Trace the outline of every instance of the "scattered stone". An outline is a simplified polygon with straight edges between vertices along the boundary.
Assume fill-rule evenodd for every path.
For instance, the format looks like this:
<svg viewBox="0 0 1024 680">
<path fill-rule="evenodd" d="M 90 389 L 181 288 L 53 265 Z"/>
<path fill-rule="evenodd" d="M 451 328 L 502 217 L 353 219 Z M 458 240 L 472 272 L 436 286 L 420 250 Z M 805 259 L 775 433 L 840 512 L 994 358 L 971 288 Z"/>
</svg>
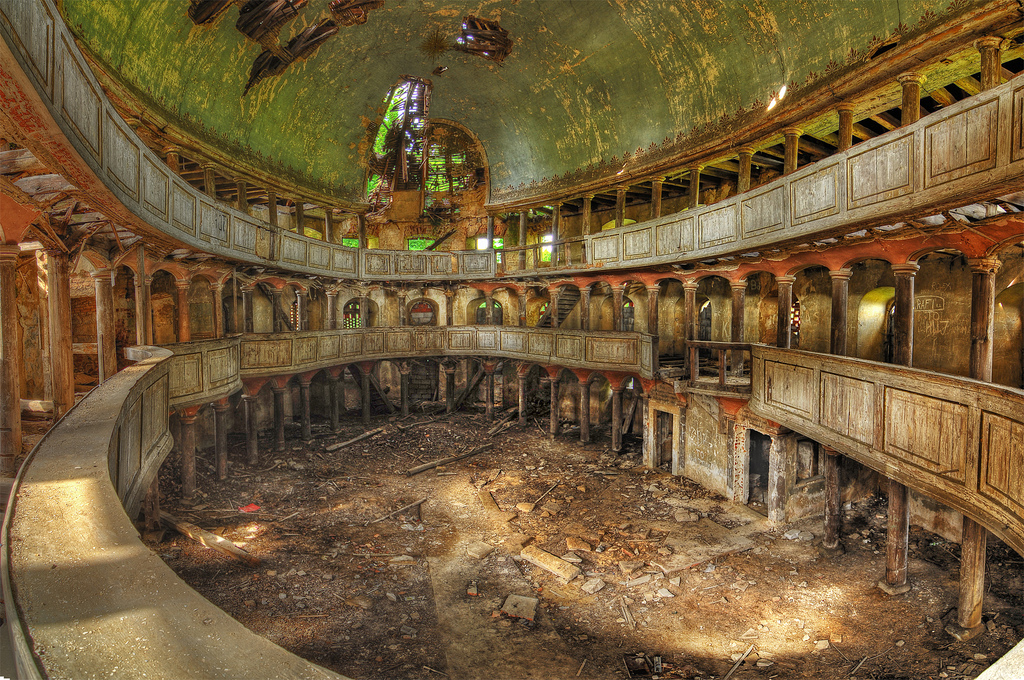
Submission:
<svg viewBox="0 0 1024 680">
<path fill-rule="evenodd" d="M 897 640 L 895 644 L 896 647 L 901 647 L 905 645 L 905 641 L 903 640 Z"/>
<path fill-rule="evenodd" d="M 402 625 L 400 629 L 401 634 L 406 636 L 415 637 L 417 634 L 418 630 L 409 626 Z"/>
<path fill-rule="evenodd" d="M 518 618 L 522 618 L 531 621 L 535 620 L 536 610 L 540 600 L 536 598 L 512 594 L 507 597 L 502 607 L 501 611 L 511 617 Z"/>
<path fill-rule="evenodd" d="M 829 640 L 817 640 L 814 642 L 816 651 L 820 651 L 827 650 L 830 645 Z"/>
<path fill-rule="evenodd" d="M 243 604 L 247 607 L 252 608 L 256 606 L 256 604 L 255 600 L 245 600 Z"/>
<path fill-rule="evenodd" d="M 635 579 L 627 580 L 625 584 L 628 587 L 633 587 L 645 584 L 650 582 L 652 578 L 651 574 L 646 574 L 642 576 Z"/>
<path fill-rule="evenodd" d="M 699 514 L 681 508 L 674 511 L 674 519 L 678 522 L 697 522 L 700 518 Z"/>
<path fill-rule="evenodd" d="M 988 655 L 983 653 L 975 653 L 973 656 L 973 660 L 979 661 L 988 659 Z"/>
<path fill-rule="evenodd" d="M 774 665 L 774 661 L 767 659 L 758 659 L 756 663 L 756 667 L 761 668 L 767 668 Z"/>
<path fill-rule="evenodd" d="M 505 543 L 509 549 L 518 552 L 531 541 L 534 540 L 532 536 L 525 534 L 512 534 L 505 538 Z"/>
<path fill-rule="evenodd" d="M 394 593 L 390 592 L 386 592 L 386 597 L 393 602 L 397 602 L 397 597 Z"/>
<path fill-rule="evenodd" d="M 563 504 L 556 502 L 549 502 L 540 507 L 542 510 L 551 514 L 554 515 L 562 511 L 563 509 Z"/>
<path fill-rule="evenodd" d="M 373 608 L 374 602 L 372 598 L 366 595 L 360 595 L 347 600 L 347 603 L 361 608 L 365 610 L 369 610 Z"/>
<path fill-rule="evenodd" d="M 644 563 L 639 561 L 619 561 L 618 565 L 623 575 L 628 577 L 633 572 L 643 567 Z"/>
<path fill-rule="evenodd" d="M 522 502 L 516 505 L 517 510 L 524 513 L 528 513 L 532 512 L 535 506 L 531 503 Z"/>
<path fill-rule="evenodd" d="M 585 541 L 576 537 L 570 536 L 565 539 L 568 551 L 580 551 L 589 552 L 592 550 L 592 546 Z"/>
<path fill-rule="evenodd" d="M 473 597 L 479 596 L 478 582 L 474 580 L 469 583 L 467 587 L 467 595 Z"/>
<path fill-rule="evenodd" d="M 797 538 L 802 541 L 812 541 L 815 537 L 812 532 L 802 531 L 798 533 Z"/>
<path fill-rule="evenodd" d="M 666 588 L 660 588 L 657 592 L 658 595 L 663 598 L 671 598 L 675 596 L 671 591 Z"/>
<path fill-rule="evenodd" d="M 757 639 L 758 635 L 757 631 L 753 628 L 750 628 L 740 636 L 740 639 L 745 640 L 750 640 Z"/>
<path fill-rule="evenodd" d="M 681 577 L 677 577 L 670 578 L 669 580 L 669 584 L 676 587 L 679 587 L 681 583 Z"/>
<path fill-rule="evenodd" d="M 466 549 L 468 555 L 475 559 L 481 560 L 488 556 L 494 549 L 494 547 L 487 543 L 482 541 L 476 541 L 476 542 L 469 544 Z"/>
<path fill-rule="evenodd" d="M 832 633 L 829 638 L 830 642 L 838 644 L 843 642 L 843 638 L 842 634 Z"/>
<path fill-rule="evenodd" d="M 573 552 L 569 552 L 561 556 L 561 560 L 562 559 L 573 564 L 578 564 L 582 563 L 582 558 L 581 558 Z"/>
<path fill-rule="evenodd" d="M 602 579 L 594 577 L 587 580 L 581 587 L 582 590 L 588 594 L 594 594 L 604 588 L 606 584 Z"/>
<path fill-rule="evenodd" d="M 783 534 L 783 538 L 790 540 L 796 540 L 799 536 L 801 532 L 797 529 L 790 529 Z"/>
<path fill-rule="evenodd" d="M 520 554 L 522 558 L 568 581 L 570 581 L 582 573 L 580 568 L 545 551 L 535 546 L 528 546 L 522 550 Z"/>
</svg>

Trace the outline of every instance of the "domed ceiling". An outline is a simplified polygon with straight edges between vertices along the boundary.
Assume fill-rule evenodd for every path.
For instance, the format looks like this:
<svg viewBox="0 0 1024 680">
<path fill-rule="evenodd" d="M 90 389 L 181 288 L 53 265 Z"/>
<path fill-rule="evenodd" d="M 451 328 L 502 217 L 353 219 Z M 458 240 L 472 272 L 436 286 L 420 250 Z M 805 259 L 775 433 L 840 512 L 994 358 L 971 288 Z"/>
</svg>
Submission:
<svg viewBox="0 0 1024 680">
<path fill-rule="evenodd" d="M 62 0 L 64 17 L 102 68 L 142 104 L 199 141 L 294 182 L 343 199 L 361 199 L 366 177 L 365 155 L 386 94 L 403 74 L 432 79 L 431 117 L 457 121 L 479 136 L 490 164 L 492 199 L 513 188 L 599 164 L 611 164 L 652 145 L 671 145 L 695 128 L 763 107 L 782 86 L 810 83 L 863 56 L 886 37 L 929 25 L 950 9 L 950 0 L 664 0 L 478 0 L 472 3 L 386 0 L 383 7 L 370 10 L 366 24 L 343 26 L 311 55 L 286 67 L 281 75 L 263 80 L 243 96 L 252 64 L 264 49 L 234 28 L 240 10 L 234 5 L 208 25 L 194 26 L 182 0 Z M 453 45 L 466 14 L 500 23 L 513 40 L 510 56 L 501 65 L 468 53 L 448 50 L 435 58 L 422 46 L 437 31 Z M 312 0 L 279 30 L 282 45 L 312 24 L 331 18 L 328 0 Z M 953 0 L 954 11 L 974 2 Z"/>
</svg>

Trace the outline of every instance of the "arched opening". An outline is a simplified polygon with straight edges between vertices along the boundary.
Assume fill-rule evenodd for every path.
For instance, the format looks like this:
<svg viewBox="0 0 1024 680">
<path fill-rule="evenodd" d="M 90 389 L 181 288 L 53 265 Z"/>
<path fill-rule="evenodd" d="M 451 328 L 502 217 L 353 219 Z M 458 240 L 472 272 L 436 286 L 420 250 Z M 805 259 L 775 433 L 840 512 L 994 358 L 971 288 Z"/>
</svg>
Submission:
<svg viewBox="0 0 1024 680">
<path fill-rule="evenodd" d="M 355 329 L 365 327 L 372 327 L 376 325 L 376 320 L 377 312 L 376 305 L 369 298 L 353 298 L 343 306 L 342 322 L 341 327 L 345 329 Z"/>
<path fill-rule="evenodd" d="M 895 287 L 880 287 L 866 293 L 861 298 L 857 313 L 857 357 L 877 361 L 892 361 L 893 353 L 892 331 L 893 327 Z"/>
<path fill-rule="evenodd" d="M 153 327 L 154 343 L 158 345 L 172 344 L 178 342 L 178 327 L 177 290 L 174 277 L 168 271 L 160 270 L 153 275 L 150 298 L 153 321 Z"/>
<path fill-rule="evenodd" d="M 635 314 L 634 313 L 635 309 L 632 301 L 627 298 L 623 300 L 621 312 L 621 331 L 633 331 L 634 329 Z"/>
<path fill-rule="evenodd" d="M 885 341 L 888 323 L 889 305 L 895 294 L 895 278 L 892 273 L 891 266 L 887 261 L 879 259 L 867 259 L 848 265 L 851 273 L 848 296 L 848 356 L 879 361 L 885 361 Z"/>
<path fill-rule="evenodd" d="M 138 344 L 135 291 L 135 274 L 129 267 L 121 266 L 116 269 L 116 274 L 113 281 L 113 289 L 112 293 L 114 304 L 115 328 L 115 343 L 118 360 L 118 370 L 124 368 L 128 363 L 124 355 L 124 348 Z"/>
<path fill-rule="evenodd" d="M 213 314 L 213 292 L 208 280 L 202 276 L 197 276 L 192 279 L 188 292 L 190 335 L 192 340 L 209 339 L 215 337 L 215 328 Z"/>
<path fill-rule="evenodd" d="M 434 326 L 438 325 L 438 319 L 436 306 L 434 302 L 425 298 L 412 301 L 408 305 L 408 315 L 409 325 L 416 326 Z"/>
<path fill-rule="evenodd" d="M 492 316 L 492 321 L 488 321 L 488 306 L 486 298 L 478 303 L 473 303 L 475 307 L 474 317 L 476 325 L 484 325 L 488 324 L 497 325 L 501 325 L 502 315 L 502 305 L 496 300 L 492 298 L 490 308 Z"/>
</svg>

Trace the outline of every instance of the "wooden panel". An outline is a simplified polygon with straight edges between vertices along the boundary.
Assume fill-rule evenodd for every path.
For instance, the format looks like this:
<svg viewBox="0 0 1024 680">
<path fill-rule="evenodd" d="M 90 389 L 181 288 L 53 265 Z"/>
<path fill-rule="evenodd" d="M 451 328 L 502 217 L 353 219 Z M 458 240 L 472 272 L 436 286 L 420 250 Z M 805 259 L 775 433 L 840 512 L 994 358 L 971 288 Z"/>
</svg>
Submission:
<svg viewBox="0 0 1024 680">
<path fill-rule="evenodd" d="M 386 254 L 382 253 L 364 252 L 363 251 L 364 267 L 364 274 L 368 276 L 373 275 L 381 276 L 391 274 L 391 258 Z"/>
<path fill-rule="evenodd" d="M 6 3 L 0 11 L 10 24 L 15 40 L 26 55 L 36 77 L 43 85 L 48 95 L 52 97 L 52 61 L 55 32 L 53 18 L 47 6 L 39 2 L 22 1 Z"/>
<path fill-rule="evenodd" d="M 982 417 L 981 448 L 981 474 L 979 488 L 981 493 L 1018 516 L 1024 516 L 1024 423 L 991 413 L 984 413 Z"/>
<path fill-rule="evenodd" d="M 229 241 L 228 236 L 228 214 L 216 207 L 204 201 L 200 201 L 200 237 L 207 241 L 211 241 L 219 245 L 228 245 Z"/>
<path fill-rule="evenodd" d="M 928 470 L 959 481 L 965 481 L 966 447 L 968 436 L 968 408 L 962 405 L 886 386 L 885 391 L 884 451 Z"/>
<path fill-rule="evenodd" d="M 170 397 L 174 398 L 202 392 L 204 388 L 202 353 L 184 354 L 175 355 L 171 363 L 169 372 L 170 382 Z"/>
<path fill-rule="evenodd" d="M 257 231 L 259 227 L 253 222 L 235 216 L 232 220 L 232 235 L 234 247 L 248 253 L 255 253 L 256 249 Z"/>
<path fill-rule="evenodd" d="M 341 352 L 343 356 L 351 357 L 362 352 L 362 335 L 352 334 L 348 334 L 341 336 L 342 346 Z"/>
<path fill-rule="evenodd" d="M 108 174 L 127 195 L 136 200 L 139 198 L 140 174 L 139 148 L 108 111 L 105 119 L 104 150 L 104 163 Z"/>
<path fill-rule="evenodd" d="M 627 231 L 622 234 L 623 250 L 623 255 L 624 259 L 628 260 L 651 256 L 654 254 L 652 248 L 652 233 L 650 227 L 631 231 Z"/>
<path fill-rule="evenodd" d="M 88 149 L 98 161 L 101 157 L 100 152 L 101 129 L 101 100 L 82 68 L 72 56 L 73 48 L 67 45 L 62 35 L 61 62 L 61 112 L 77 133 Z"/>
<path fill-rule="evenodd" d="M 527 350 L 527 333 L 522 331 L 513 331 L 503 330 L 500 339 L 501 350 L 507 352 L 525 353 Z"/>
<path fill-rule="evenodd" d="M 553 349 L 553 337 L 548 334 L 534 332 L 530 333 L 528 342 L 530 354 L 539 355 L 546 358 L 551 356 Z"/>
<path fill-rule="evenodd" d="M 170 179 L 167 171 L 154 163 L 149 156 L 142 156 L 142 203 L 145 208 L 161 219 L 166 220 L 168 216 Z"/>
<path fill-rule="evenodd" d="M 681 252 L 688 252 L 694 249 L 695 218 L 691 216 L 685 219 L 681 220 L 680 247 Z"/>
<path fill-rule="evenodd" d="M 330 259 L 331 255 L 331 247 L 315 243 L 308 243 L 308 266 L 328 270 L 331 265 Z"/>
<path fill-rule="evenodd" d="M 297 365 L 302 365 L 316 362 L 318 358 L 317 352 L 318 346 L 318 342 L 315 336 L 309 337 L 298 337 L 293 340 L 293 363 Z"/>
<path fill-rule="evenodd" d="M 1013 92 L 1012 103 L 1011 144 L 1011 158 L 1013 162 L 1019 161 L 1024 159 L 1024 86 Z"/>
<path fill-rule="evenodd" d="M 281 260 L 293 264 L 305 265 L 307 256 L 306 249 L 307 244 L 303 239 L 285 234 L 281 235 Z"/>
<path fill-rule="evenodd" d="M 766 191 L 742 199 L 741 207 L 742 231 L 744 238 L 783 230 L 785 226 L 786 204 L 786 192 L 784 186 L 777 186 Z"/>
<path fill-rule="evenodd" d="M 319 336 L 318 356 L 322 360 L 336 358 L 340 356 L 340 337 L 336 335 Z"/>
<path fill-rule="evenodd" d="M 468 350 L 473 348 L 474 335 L 473 331 L 449 331 L 449 345 L 452 350 Z"/>
<path fill-rule="evenodd" d="M 427 259 L 425 254 L 419 253 L 399 253 L 396 259 L 396 273 L 400 275 L 422 275 L 427 273 Z"/>
<path fill-rule="evenodd" d="M 178 228 L 195 236 L 196 228 L 196 203 L 195 199 L 180 181 L 172 183 L 172 224 Z"/>
<path fill-rule="evenodd" d="M 423 330 L 416 331 L 414 337 L 415 349 L 421 351 L 433 351 L 440 352 L 443 348 L 444 334 L 439 328 L 431 331 Z"/>
<path fill-rule="evenodd" d="M 705 248 L 733 242 L 739 237 L 739 228 L 737 216 L 737 207 L 735 203 L 718 208 L 709 210 L 698 216 L 698 248 Z"/>
<path fill-rule="evenodd" d="M 213 388 L 232 381 L 236 378 L 238 371 L 238 356 L 236 347 L 227 347 L 220 349 L 210 350 L 205 357 L 209 367 L 209 387 Z"/>
<path fill-rule="evenodd" d="M 674 221 L 664 224 L 656 225 L 656 255 L 661 256 L 679 253 L 680 251 L 682 225 L 680 221 Z"/>
<path fill-rule="evenodd" d="M 555 357 L 577 362 L 583 361 L 583 339 L 579 336 L 562 335 L 560 334 L 556 337 L 555 350 Z"/>
<path fill-rule="evenodd" d="M 908 134 L 887 143 L 852 156 L 848 159 L 848 195 L 850 208 L 857 208 L 905 195 L 913 192 L 914 165 L 913 134 Z"/>
<path fill-rule="evenodd" d="M 995 167 L 997 147 L 998 98 L 964 110 L 956 115 L 934 123 L 925 128 L 925 186 L 930 187 Z"/>
<path fill-rule="evenodd" d="M 366 354 L 378 354 L 384 352 L 384 332 L 380 331 L 368 331 L 363 334 L 363 349 Z"/>
<path fill-rule="evenodd" d="M 625 340 L 617 338 L 602 338 L 589 335 L 586 339 L 586 359 L 588 363 L 636 365 L 638 361 L 638 349 L 636 341 Z"/>
<path fill-rule="evenodd" d="M 357 257 L 358 251 L 353 249 L 333 248 L 333 256 L 332 269 L 338 272 L 355 274 L 357 266 Z"/>
<path fill-rule="evenodd" d="M 839 163 L 834 163 L 826 167 L 821 168 L 809 175 L 793 179 L 790 184 L 793 226 L 813 220 L 837 214 L 841 208 L 839 198 Z"/>
<path fill-rule="evenodd" d="M 592 250 L 592 257 L 595 262 L 614 262 L 619 260 L 619 237 L 617 233 L 612 235 L 596 237 L 591 240 Z"/>
<path fill-rule="evenodd" d="M 413 346 L 413 335 L 411 331 L 391 331 L 386 334 L 386 351 L 390 353 L 393 352 L 409 352 Z"/>
<path fill-rule="evenodd" d="M 167 416 L 169 404 L 168 393 L 169 385 L 168 376 L 164 375 L 147 388 L 143 395 L 143 406 L 142 419 L 141 442 L 144 451 L 149 451 L 164 433 L 167 427 Z"/>
<path fill-rule="evenodd" d="M 494 259 L 491 253 L 468 253 L 460 255 L 463 274 L 488 274 L 492 273 Z"/>
<path fill-rule="evenodd" d="M 446 253 L 439 253 L 430 255 L 430 273 L 434 275 L 446 275 L 454 273 L 454 267 L 455 257 Z"/>
<path fill-rule="evenodd" d="M 874 385 L 870 382 L 825 372 L 821 372 L 821 399 L 819 407 L 821 425 L 837 433 L 870 446 L 873 442 L 874 422 L 874 407 L 873 403 Z"/>
<path fill-rule="evenodd" d="M 477 333 L 477 348 L 481 350 L 496 350 L 498 346 L 498 339 L 499 333 L 497 330 L 485 329 L 479 329 Z"/>
<path fill-rule="evenodd" d="M 142 457 L 141 437 L 142 421 L 142 402 L 140 398 L 129 406 L 119 427 L 118 452 L 119 459 L 117 484 L 119 497 L 124 498 L 130 490 L 131 485 L 141 467 Z"/>
<path fill-rule="evenodd" d="M 806 417 L 812 417 L 814 401 L 816 396 L 816 388 L 813 369 L 774 361 L 764 361 L 764 386 L 766 403 L 797 413 Z"/>
<path fill-rule="evenodd" d="M 292 344 L 290 340 L 261 340 L 259 341 L 243 341 L 240 346 L 240 360 L 242 369 L 285 367 L 292 365 Z"/>
</svg>

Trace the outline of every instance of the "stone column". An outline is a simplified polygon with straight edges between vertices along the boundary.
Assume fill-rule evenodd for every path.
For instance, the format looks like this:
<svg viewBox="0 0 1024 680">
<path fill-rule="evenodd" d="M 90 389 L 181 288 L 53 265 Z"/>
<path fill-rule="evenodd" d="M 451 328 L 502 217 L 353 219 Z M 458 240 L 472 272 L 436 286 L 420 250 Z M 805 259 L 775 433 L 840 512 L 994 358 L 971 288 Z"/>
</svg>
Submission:
<svg viewBox="0 0 1024 680">
<path fill-rule="evenodd" d="M 0 245 L 0 402 L 0 477 L 14 477 L 16 471 L 15 460 L 21 454 L 22 437 L 20 397 L 21 393 L 21 344 L 18 337 L 18 324 L 19 314 L 16 302 L 16 279 L 17 259 L 20 252 L 18 245 Z"/>
<path fill-rule="evenodd" d="M 981 58 L 981 88 L 983 92 L 1001 85 L 1001 64 L 999 52 L 1002 39 L 997 36 L 987 36 L 974 41 L 975 48 L 979 51 Z"/>
<path fill-rule="evenodd" d="M 519 307 L 518 312 L 518 327 L 526 327 L 527 323 L 527 294 L 525 290 L 518 294 Z"/>
<path fill-rule="evenodd" d="M 228 418 L 230 406 L 226 398 L 217 402 L 212 405 L 215 416 L 215 450 L 216 468 L 218 480 L 224 481 L 227 477 L 228 445 Z"/>
<path fill-rule="evenodd" d="M 518 246 L 522 247 L 526 246 L 528 226 L 528 211 L 520 211 L 519 216 L 519 223 Z M 519 269 L 526 269 L 526 250 L 519 250 L 518 257 Z"/>
<path fill-rule="evenodd" d="M 624 291 L 625 286 L 622 284 L 612 285 L 613 299 L 613 331 L 622 331 L 622 310 Z"/>
<path fill-rule="evenodd" d="M 847 320 L 848 306 L 849 281 L 852 273 L 847 267 L 842 269 L 829 271 L 832 285 L 831 306 L 830 353 L 839 356 L 846 356 L 848 351 L 848 324 Z"/>
<path fill-rule="evenodd" d="M 494 376 L 495 364 L 488 362 L 484 362 L 483 366 L 485 374 L 486 390 L 485 414 L 488 421 L 494 421 L 494 396 L 495 392 L 494 385 Z"/>
<path fill-rule="evenodd" d="M 191 339 L 190 322 L 190 304 L 188 298 L 188 293 L 190 286 L 190 280 L 175 280 L 175 284 L 177 292 L 178 339 L 179 342 L 189 342 Z"/>
<path fill-rule="evenodd" d="M 258 435 L 257 412 L 257 396 L 242 394 L 244 409 L 246 440 L 247 464 L 251 467 L 258 464 Z"/>
<path fill-rule="evenodd" d="M 182 469 L 181 474 L 182 494 L 183 498 L 191 498 L 194 494 L 196 486 L 196 439 L 195 422 L 199 407 L 189 407 L 179 412 L 179 419 L 181 426 L 181 447 Z"/>
<path fill-rule="evenodd" d="M 211 292 L 213 299 L 214 332 L 216 338 L 221 338 L 225 337 L 225 329 L 223 309 L 223 302 L 222 298 L 224 285 L 219 283 L 211 286 Z"/>
<path fill-rule="evenodd" d="M 843 553 L 843 547 L 840 541 L 841 509 L 840 456 L 835 450 L 824 446 L 824 468 L 823 472 L 825 485 L 824 492 L 824 529 L 822 543 L 823 550 L 834 553 Z"/>
<path fill-rule="evenodd" d="M 248 187 L 246 180 L 242 179 L 236 180 L 236 187 L 237 193 L 235 205 L 236 209 L 246 214 L 249 214 Z"/>
<path fill-rule="evenodd" d="M 524 427 L 526 423 L 527 401 L 526 397 L 527 389 L 527 375 L 524 373 L 518 373 L 518 424 Z"/>
<path fill-rule="evenodd" d="M 551 402 L 550 415 L 549 432 L 552 439 L 559 433 L 559 393 L 558 386 L 559 382 L 557 378 L 549 378 L 550 390 L 550 398 Z"/>
<path fill-rule="evenodd" d="M 580 325 L 582 330 L 586 331 L 590 331 L 590 308 L 591 290 L 588 286 L 580 289 L 581 296 L 580 305 Z"/>
<path fill-rule="evenodd" d="M 688 209 L 695 209 L 699 204 L 700 180 L 700 175 L 704 165 L 697 165 L 689 168 Z"/>
<path fill-rule="evenodd" d="M 278 196 L 276 190 L 267 188 L 268 202 L 268 219 L 270 226 L 277 227 L 279 223 L 278 212 Z"/>
<path fill-rule="evenodd" d="M 579 416 L 580 438 L 581 443 L 585 444 L 590 442 L 590 384 L 589 380 L 580 379 L 579 382 Z"/>
<path fill-rule="evenodd" d="M 403 418 L 409 416 L 410 404 L 410 380 L 411 366 L 408 361 L 403 361 L 398 364 L 400 375 L 401 409 L 401 414 Z"/>
<path fill-rule="evenodd" d="M 913 365 L 914 296 L 914 287 L 915 275 L 919 268 L 916 264 L 892 265 L 895 280 L 894 341 L 894 363 L 908 367 Z"/>
<path fill-rule="evenodd" d="M 455 376 L 456 364 L 448 362 L 443 362 L 442 366 L 445 376 L 445 393 L 446 413 L 450 413 L 454 412 L 456 395 L 455 382 Z"/>
<path fill-rule="evenodd" d="M 75 402 L 73 355 L 71 323 L 69 255 L 61 250 L 47 250 L 47 265 L 49 354 L 55 418 L 59 418 L 69 411 Z M 0 384 L 0 391 L 7 389 L 5 384 Z M 136 286 L 137 302 L 140 288 Z M 139 344 L 145 344 L 144 334 Z M 6 316 L 6 310 L 0 310 Z M 136 283 L 140 279 L 136 275 Z M 4 257 L 1 250 L 0 258 Z"/>
<path fill-rule="evenodd" d="M 214 166 L 212 163 L 205 163 L 201 165 L 204 175 L 204 191 L 207 195 L 216 200 L 217 198 L 217 190 L 215 177 Z"/>
<path fill-rule="evenodd" d="M 272 307 L 273 329 L 276 334 L 287 330 L 284 322 L 285 316 L 282 302 L 283 290 L 276 288 L 271 289 Z"/>
<path fill-rule="evenodd" d="M 308 330 L 308 293 L 297 289 L 296 294 L 297 310 L 296 331 L 304 331 Z"/>
<path fill-rule="evenodd" d="M 582 208 L 582 232 L 584 235 L 588 235 L 592 233 L 592 203 L 594 196 L 593 194 L 588 194 L 583 197 Z"/>
<path fill-rule="evenodd" d="M 312 440 L 311 427 L 311 376 L 302 375 L 299 380 L 301 409 L 301 437 L 304 442 L 308 442 Z"/>
<path fill-rule="evenodd" d="M 327 303 L 327 330 L 337 330 L 337 291 L 326 291 Z"/>
<path fill-rule="evenodd" d="M 285 397 L 287 386 L 281 386 L 275 383 L 272 387 L 274 402 L 275 442 L 275 450 L 280 452 L 285 450 Z"/>
<path fill-rule="evenodd" d="M 847 103 L 839 104 L 838 111 L 839 125 L 837 150 L 841 152 L 845 151 L 852 147 L 853 141 L 853 114 L 854 110 L 852 104 Z"/>
<path fill-rule="evenodd" d="M 777 276 L 776 280 L 778 291 L 777 334 L 777 347 L 789 349 L 791 345 L 791 316 L 793 303 L 792 299 L 793 287 L 795 276 Z"/>
<path fill-rule="evenodd" d="M 783 129 L 784 139 L 784 175 L 790 174 L 798 169 L 798 151 L 799 139 L 802 133 L 801 129 L 794 127 L 788 127 Z"/>
<path fill-rule="evenodd" d="M 242 294 L 243 308 L 243 332 L 248 333 L 254 333 L 253 306 L 253 286 L 243 286 L 241 290 Z"/>
<path fill-rule="evenodd" d="M 621 451 L 622 447 L 622 397 L 623 391 L 622 387 L 612 385 L 612 412 L 611 417 L 612 421 L 611 425 L 612 447 L 612 451 L 617 453 Z"/>
<path fill-rule="evenodd" d="M 559 325 L 558 312 L 558 306 L 561 289 L 558 287 L 548 289 L 550 298 L 549 305 L 551 325 L 552 329 L 556 329 Z"/>
<path fill-rule="evenodd" d="M 785 521 L 786 460 L 785 439 L 780 435 L 773 433 L 770 437 L 768 484 L 767 493 L 767 508 L 769 521 L 775 523 L 781 523 Z"/>
<path fill-rule="evenodd" d="M 615 228 L 619 228 L 623 226 L 624 222 L 624 211 L 628 186 L 622 185 L 616 187 L 615 221 Z"/>
<path fill-rule="evenodd" d="M 651 205 L 650 218 L 655 219 L 661 217 L 662 205 L 662 192 L 664 177 L 657 177 L 652 180 L 651 193 Z"/>
<path fill-rule="evenodd" d="M 902 73 L 896 78 L 902 87 L 901 122 L 901 127 L 911 124 L 920 119 L 920 112 L 921 86 L 926 78 L 922 73 Z"/>
<path fill-rule="evenodd" d="M 104 382 L 118 372 L 117 363 L 115 326 L 111 278 L 111 270 L 103 269 L 92 274 L 95 290 L 97 333 L 97 346 L 99 362 L 99 381 Z"/>
<path fill-rule="evenodd" d="M 750 189 L 751 183 L 752 156 L 754 152 L 753 148 L 749 146 L 739 147 L 739 154 L 738 158 L 739 170 L 737 192 L 742 193 Z"/>
<path fill-rule="evenodd" d="M 328 372 L 328 378 L 330 405 L 330 414 L 332 431 L 336 433 L 340 431 L 340 411 L 342 398 L 340 393 L 341 389 L 341 377 Z"/>
</svg>

